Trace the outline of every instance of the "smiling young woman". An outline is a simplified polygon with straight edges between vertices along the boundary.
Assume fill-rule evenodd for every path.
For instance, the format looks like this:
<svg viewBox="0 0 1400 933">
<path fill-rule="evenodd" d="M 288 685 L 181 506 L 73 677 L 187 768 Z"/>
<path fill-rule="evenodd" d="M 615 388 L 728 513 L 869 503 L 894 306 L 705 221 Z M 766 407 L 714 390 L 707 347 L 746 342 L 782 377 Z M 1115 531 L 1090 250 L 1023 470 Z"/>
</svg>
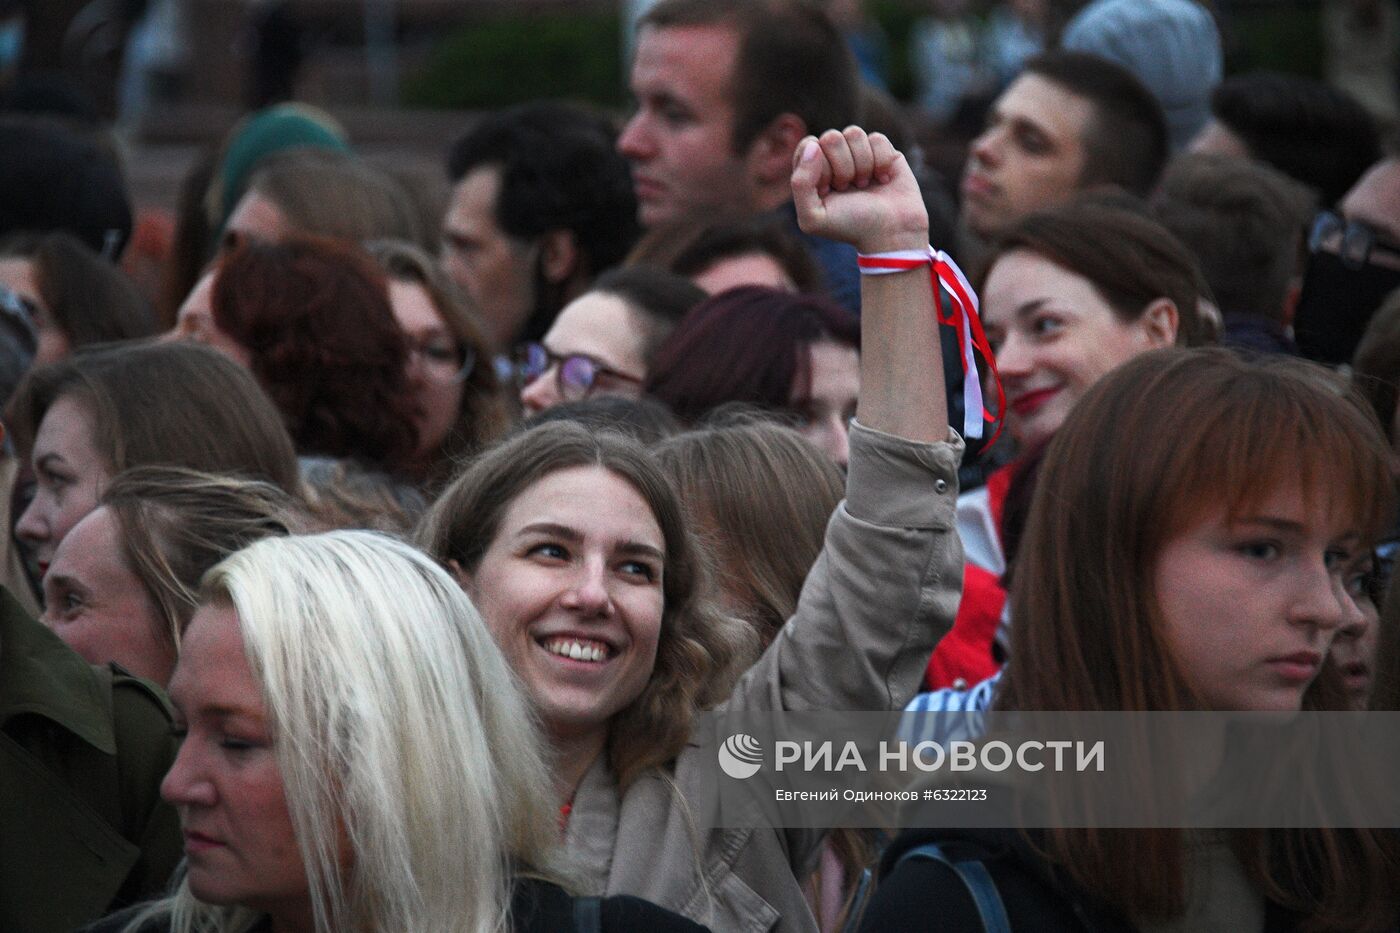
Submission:
<svg viewBox="0 0 1400 933">
<path fill-rule="evenodd" d="M 982 318 L 1006 395 L 1005 423 L 1022 456 L 992 473 L 984 487 L 965 493 L 958 503 L 958 525 L 970 565 L 977 569 L 967 575 L 968 590 L 952 636 L 936 653 L 929 672 L 942 678 L 929 686 L 946 687 L 961 676 L 972 683 L 984 677 L 994 654 L 989 635 L 995 631 L 1005 650 L 1005 591 L 1000 579 L 1007 570 L 1002 524 L 1003 509 L 1017 469 L 1052 438 L 1076 405 L 1100 378 L 1142 353 L 1171 346 L 1197 346 L 1211 339 L 1202 312 L 1201 276 L 1189 251 L 1158 223 L 1125 207 L 1082 200 L 1026 216 L 1002 233 L 973 280 L 981 298 Z"/>
<path fill-rule="evenodd" d="M 565 845 L 582 866 L 584 890 L 634 892 L 718 929 L 817 930 L 799 879 L 809 876 L 825 833 L 706 829 L 701 802 L 713 788 L 713 752 L 691 742 L 695 714 L 709 707 L 777 713 L 784 709 L 888 709 L 908 701 L 933 642 L 948 628 L 958 597 L 960 550 L 950 527 L 961 441 L 948 428 L 930 279 L 926 268 L 917 273 L 874 277 L 863 284 L 862 392 L 852 429 L 845 503 L 835 513 L 798 605 L 782 633 L 751 666 L 753 633 L 744 623 L 720 615 L 674 489 L 646 449 L 619 436 L 566 424 L 543 424 L 482 455 L 447 489 L 420 527 L 420 539 L 472 595 L 533 699 L 552 747 L 556 796 L 566 815 Z M 804 229 L 872 252 L 927 247 L 927 217 L 909 166 L 884 137 L 852 128 L 799 146 L 792 185 Z"/>
</svg>

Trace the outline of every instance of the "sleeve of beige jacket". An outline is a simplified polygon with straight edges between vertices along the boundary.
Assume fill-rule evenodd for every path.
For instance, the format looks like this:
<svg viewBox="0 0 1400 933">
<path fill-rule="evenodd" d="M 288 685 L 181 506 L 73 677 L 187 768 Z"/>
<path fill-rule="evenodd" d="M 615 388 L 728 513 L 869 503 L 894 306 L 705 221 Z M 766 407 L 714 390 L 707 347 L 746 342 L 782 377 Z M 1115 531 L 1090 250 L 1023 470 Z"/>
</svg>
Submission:
<svg viewBox="0 0 1400 933">
<path fill-rule="evenodd" d="M 868 429 L 856 422 L 852 427 L 847 496 L 830 519 L 823 548 L 806 580 L 796 612 L 757 663 L 742 676 L 725 707 L 731 710 L 900 710 L 915 693 L 928 658 L 939 639 L 951 628 L 961 593 L 962 550 L 955 528 L 957 470 L 964 444 L 954 431 L 945 443 L 923 444 Z"/>
</svg>

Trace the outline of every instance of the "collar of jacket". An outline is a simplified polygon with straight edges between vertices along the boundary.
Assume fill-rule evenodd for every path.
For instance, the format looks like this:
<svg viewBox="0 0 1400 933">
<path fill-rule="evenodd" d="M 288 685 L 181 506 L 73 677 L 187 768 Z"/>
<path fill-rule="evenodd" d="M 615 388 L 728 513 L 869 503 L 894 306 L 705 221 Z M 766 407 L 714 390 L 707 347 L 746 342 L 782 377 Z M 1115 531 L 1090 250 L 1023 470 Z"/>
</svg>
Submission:
<svg viewBox="0 0 1400 933">
<path fill-rule="evenodd" d="M 111 691 L 105 689 L 95 670 L 50 630 L 27 614 L 8 591 L 0 586 L 0 729 L 6 729 L 15 717 L 24 714 L 35 714 L 48 719 L 105 754 L 116 754 Z"/>
</svg>

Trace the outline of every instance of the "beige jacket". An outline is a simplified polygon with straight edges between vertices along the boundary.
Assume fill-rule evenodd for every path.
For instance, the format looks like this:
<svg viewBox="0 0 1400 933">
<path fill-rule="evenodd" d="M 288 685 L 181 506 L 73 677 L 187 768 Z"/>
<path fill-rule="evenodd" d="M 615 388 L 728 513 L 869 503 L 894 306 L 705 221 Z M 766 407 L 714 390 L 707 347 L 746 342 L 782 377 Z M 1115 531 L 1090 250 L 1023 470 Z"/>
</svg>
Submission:
<svg viewBox="0 0 1400 933">
<path fill-rule="evenodd" d="M 846 498 L 829 523 L 824 547 L 806 581 L 797 611 L 759 661 L 740 680 L 726 707 L 749 710 L 899 710 L 913 697 L 933 646 L 950 629 L 959 602 L 963 559 L 954 518 L 962 440 L 952 431 L 948 443 L 919 444 L 852 424 Z M 620 796 L 610 770 L 601 758 L 586 774 L 574 798 L 565 845 L 582 870 L 585 894 L 635 894 L 724 932 L 813 933 L 818 929 L 799 882 L 814 866 L 823 834 L 809 831 L 738 830 L 697 828 L 695 810 L 683 801 L 700 801 L 713 793 L 714 749 L 692 745 L 676 760 L 673 773 L 650 772 Z"/>
</svg>

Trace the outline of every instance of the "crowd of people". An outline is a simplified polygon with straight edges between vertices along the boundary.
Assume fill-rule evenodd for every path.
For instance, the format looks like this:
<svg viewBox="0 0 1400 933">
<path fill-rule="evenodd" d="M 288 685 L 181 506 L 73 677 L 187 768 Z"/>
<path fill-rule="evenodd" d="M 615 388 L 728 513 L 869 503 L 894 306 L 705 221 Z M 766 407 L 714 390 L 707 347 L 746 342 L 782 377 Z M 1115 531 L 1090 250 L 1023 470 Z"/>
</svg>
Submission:
<svg viewBox="0 0 1400 933">
<path fill-rule="evenodd" d="M 445 203 L 364 158 L 329 114 L 299 103 L 249 113 L 190 170 L 168 238 L 125 194 L 116 155 L 101 127 L 25 103 L 0 118 L 0 373 L 5 435 L 0 484 L 0 930 L 147 933 L 501 931 L 1400 930 L 1400 837 L 1392 828 L 1172 829 L 739 828 L 708 823 L 717 770 L 697 727 L 706 710 L 780 721 L 788 711 L 906 711 L 905 730 L 947 711 L 1387 711 L 1400 708 L 1400 595 L 1387 595 L 1400 531 L 1400 168 L 1382 119 L 1343 91 L 1299 77 L 1257 72 L 1223 78 L 1214 20 L 1191 0 L 1094 0 L 1067 23 L 1061 44 L 1009 61 L 955 186 L 923 162 L 916 127 L 864 83 L 838 5 L 806 0 L 659 0 L 638 14 L 625 123 L 577 104 L 546 100 L 483 115 L 444 151 Z"/>
</svg>

